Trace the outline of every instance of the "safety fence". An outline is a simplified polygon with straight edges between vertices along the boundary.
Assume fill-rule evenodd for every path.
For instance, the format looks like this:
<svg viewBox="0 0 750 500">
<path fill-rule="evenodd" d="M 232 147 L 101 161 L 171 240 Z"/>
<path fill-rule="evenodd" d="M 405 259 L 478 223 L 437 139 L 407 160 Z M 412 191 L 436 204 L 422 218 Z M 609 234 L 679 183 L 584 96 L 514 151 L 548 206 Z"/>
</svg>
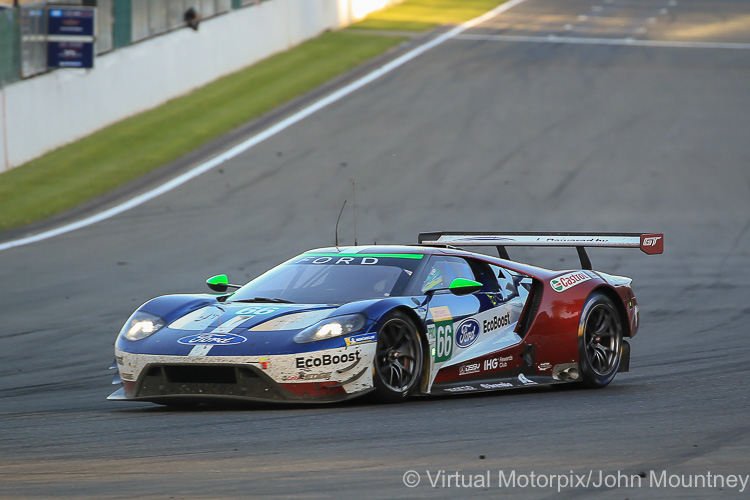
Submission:
<svg viewBox="0 0 750 500">
<path fill-rule="evenodd" d="M 132 41 L 138 41 L 186 26 L 185 14 L 191 9 L 201 18 L 207 18 L 228 12 L 232 9 L 232 0 L 164 0 L 156 3 L 150 0 L 132 0 Z"/>
<path fill-rule="evenodd" d="M 96 12 L 94 52 L 98 55 L 178 29 L 186 27 L 188 22 L 197 29 L 201 20 L 228 13 L 233 10 L 260 4 L 261 0 L 48 0 L 41 1 L 16 0 L 0 0 L 0 86 L 53 70 L 48 65 L 48 26 L 50 10 L 65 6 L 96 7 Z"/>
</svg>

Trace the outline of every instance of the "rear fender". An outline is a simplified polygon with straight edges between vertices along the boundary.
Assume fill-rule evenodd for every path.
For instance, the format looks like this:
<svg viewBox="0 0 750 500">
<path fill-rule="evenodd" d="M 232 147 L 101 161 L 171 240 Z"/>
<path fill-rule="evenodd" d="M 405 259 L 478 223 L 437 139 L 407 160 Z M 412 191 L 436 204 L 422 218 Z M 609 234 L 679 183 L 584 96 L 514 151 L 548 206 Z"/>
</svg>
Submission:
<svg viewBox="0 0 750 500">
<path fill-rule="evenodd" d="M 627 295 L 624 299 L 615 289 L 603 285 L 593 290 L 592 293 L 597 292 L 602 293 L 612 300 L 618 312 L 621 322 L 623 334 L 623 337 L 631 338 L 636 334 L 631 327 L 631 315 L 629 314 L 624 301 L 628 301 L 627 292 L 623 292 Z M 636 314 L 634 310 L 632 314 Z M 634 303 L 634 298 L 632 300 Z"/>
<path fill-rule="evenodd" d="M 528 329 L 522 341 L 524 348 L 533 353 L 533 359 L 526 360 L 529 364 L 544 363 L 558 364 L 575 363 L 579 362 L 578 341 L 578 333 L 581 311 L 588 296 L 600 287 L 605 288 L 609 286 L 598 276 L 591 272 L 590 278 L 579 282 L 573 286 L 561 291 L 555 290 L 548 280 L 543 283 L 541 299 L 535 316 L 527 318 L 530 323 L 524 323 L 523 327 Z"/>
</svg>

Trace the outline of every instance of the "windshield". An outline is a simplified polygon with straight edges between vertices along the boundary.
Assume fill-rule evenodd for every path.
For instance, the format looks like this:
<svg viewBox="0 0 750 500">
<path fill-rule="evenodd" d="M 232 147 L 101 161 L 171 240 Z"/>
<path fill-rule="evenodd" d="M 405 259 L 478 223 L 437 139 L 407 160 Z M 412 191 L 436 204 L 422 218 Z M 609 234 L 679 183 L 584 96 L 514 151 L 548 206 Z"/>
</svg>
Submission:
<svg viewBox="0 0 750 500">
<path fill-rule="evenodd" d="M 340 304 L 360 300 L 375 299 L 402 295 L 411 277 L 422 261 L 423 254 L 362 254 L 308 253 L 299 256 L 270 270 L 241 288 L 231 297 L 231 301 L 251 300 L 259 298 L 268 299 L 279 299 L 296 303 L 319 304 Z"/>
</svg>

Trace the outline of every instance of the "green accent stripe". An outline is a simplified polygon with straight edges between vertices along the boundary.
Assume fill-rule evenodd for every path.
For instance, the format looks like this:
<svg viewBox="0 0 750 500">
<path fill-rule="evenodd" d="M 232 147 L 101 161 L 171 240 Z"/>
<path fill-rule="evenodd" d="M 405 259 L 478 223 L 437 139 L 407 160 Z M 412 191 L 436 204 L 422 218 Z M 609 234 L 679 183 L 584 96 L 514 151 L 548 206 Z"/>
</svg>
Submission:
<svg viewBox="0 0 750 500">
<path fill-rule="evenodd" d="M 399 258 L 420 260 L 425 256 L 422 254 L 387 254 L 365 253 L 360 254 L 358 253 L 306 253 L 302 255 L 309 256 L 340 257 L 365 257 L 388 258 Z"/>
</svg>

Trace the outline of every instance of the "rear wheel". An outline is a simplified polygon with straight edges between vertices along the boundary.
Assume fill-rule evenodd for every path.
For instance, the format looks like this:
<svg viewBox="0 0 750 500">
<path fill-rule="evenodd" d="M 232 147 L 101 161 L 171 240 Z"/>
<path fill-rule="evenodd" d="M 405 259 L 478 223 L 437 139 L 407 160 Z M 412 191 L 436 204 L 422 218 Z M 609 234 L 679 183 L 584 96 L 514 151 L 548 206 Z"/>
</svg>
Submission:
<svg viewBox="0 0 750 500">
<path fill-rule="evenodd" d="M 619 368 L 621 362 L 623 337 L 622 324 L 619 314 L 613 302 L 606 296 L 596 292 L 588 298 L 582 311 L 578 335 L 580 365 L 583 382 L 587 387 L 598 388 L 605 387 L 613 380 Z"/>
<path fill-rule="evenodd" d="M 378 333 L 376 353 L 373 369 L 373 381 L 378 399 L 384 402 L 395 403 L 407 399 L 417 388 L 420 380 L 423 355 L 423 348 L 418 331 L 413 321 L 405 314 L 397 310 L 388 315 Z"/>
</svg>

